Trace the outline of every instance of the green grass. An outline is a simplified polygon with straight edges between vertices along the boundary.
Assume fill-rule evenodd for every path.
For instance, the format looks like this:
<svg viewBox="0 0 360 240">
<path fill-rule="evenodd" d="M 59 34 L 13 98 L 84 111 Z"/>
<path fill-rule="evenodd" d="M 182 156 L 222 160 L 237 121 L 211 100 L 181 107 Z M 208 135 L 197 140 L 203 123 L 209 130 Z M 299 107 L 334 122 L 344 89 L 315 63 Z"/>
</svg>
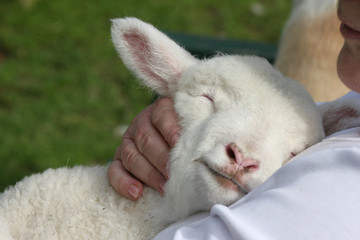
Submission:
<svg viewBox="0 0 360 240">
<path fill-rule="evenodd" d="M 152 95 L 148 90 L 139 87 L 133 76 L 127 71 L 114 51 L 110 38 L 110 19 L 118 17 L 135 16 L 165 30 L 211 36 L 276 43 L 285 20 L 289 13 L 291 0 L 261 1 L 241 0 L 217 1 L 213 0 L 203 1 L 190 0 L 172 1 L 119 0 L 115 1 L 96 0 L 78 1 L 66 0 L 56 1 L 34 0 L 5 0 L 1 2 L 0 15 L 0 191 L 27 175 L 52 167 L 104 163 L 109 161 L 121 140 L 114 135 L 114 130 L 118 125 L 128 124 L 135 115 L 150 102 Z M 249 9 L 253 3 L 261 3 L 264 8 L 264 15 L 257 16 Z"/>
</svg>

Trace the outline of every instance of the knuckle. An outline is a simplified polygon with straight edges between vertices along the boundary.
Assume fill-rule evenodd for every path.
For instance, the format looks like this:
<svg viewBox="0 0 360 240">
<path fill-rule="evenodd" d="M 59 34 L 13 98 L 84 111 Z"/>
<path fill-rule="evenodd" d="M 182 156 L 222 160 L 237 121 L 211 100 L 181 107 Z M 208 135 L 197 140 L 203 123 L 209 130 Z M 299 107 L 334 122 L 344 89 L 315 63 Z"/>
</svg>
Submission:
<svg viewBox="0 0 360 240">
<path fill-rule="evenodd" d="M 149 173 L 146 178 L 145 181 L 146 183 L 150 185 L 154 185 L 155 184 L 151 184 L 155 182 L 158 177 L 158 173 L 159 174 L 157 170 L 154 167 Z"/>
<path fill-rule="evenodd" d="M 152 146 L 153 140 L 153 136 L 151 132 L 149 131 L 147 131 L 137 135 L 135 139 L 136 145 L 140 153 L 144 153 Z"/>
<path fill-rule="evenodd" d="M 151 120 L 154 125 L 157 126 L 161 125 L 168 117 L 172 112 L 172 107 L 168 105 L 164 106 L 160 106 L 157 108 L 155 108 L 151 115 Z"/>
<path fill-rule="evenodd" d="M 166 141 L 166 142 L 170 144 L 171 143 L 173 138 L 180 130 L 181 129 L 177 122 L 177 117 L 174 110 L 172 105 L 167 105 L 156 109 L 151 116 L 151 120 L 153 124 L 159 131 Z"/>
<path fill-rule="evenodd" d="M 142 127 L 147 121 L 150 122 L 150 110 L 152 110 L 148 107 L 147 107 L 134 118 L 129 126 L 127 130 L 128 136 L 132 136 L 132 133 L 137 129 Z"/>
<path fill-rule="evenodd" d="M 121 146 L 120 149 L 120 154 L 119 152 L 120 159 L 125 169 L 131 172 L 134 165 L 135 160 L 138 154 L 138 152 L 134 151 L 134 149 L 130 147 L 130 146 L 128 143 L 127 145 Z"/>
<path fill-rule="evenodd" d="M 115 153 L 114 160 L 120 160 L 121 163 L 121 153 L 124 146 L 125 140 L 123 140 L 123 143 L 117 147 Z"/>
<path fill-rule="evenodd" d="M 120 164 L 116 161 L 113 161 L 110 165 L 107 172 L 108 176 L 108 178 L 112 186 L 115 190 L 117 192 L 122 195 L 123 195 L 124 183 L 123 176 L 119 173 L 120 169 L 117 168 L 119 167 L 118 164 Z M 121 162 L 120 163 L 121 165 Z"/>
<path fill-rule="evenodd" d="M 158 163 L 158 166 L 157 166 L 159 170 L 164 171 L 166 170 L 168 162 L 169 155 L 169 151 L 165 151 L 167 152 L 163 152 L 159 158 L 160 159 Z"/>
<path fill-rule="evenodd" d="M 170 142 L 173 137 L 174 136 L 180 131 L 180 127 L 176 124 L 170 124 L 164 127 L 164 133 L 166 137 L 168 142 Z"/>
</svg>

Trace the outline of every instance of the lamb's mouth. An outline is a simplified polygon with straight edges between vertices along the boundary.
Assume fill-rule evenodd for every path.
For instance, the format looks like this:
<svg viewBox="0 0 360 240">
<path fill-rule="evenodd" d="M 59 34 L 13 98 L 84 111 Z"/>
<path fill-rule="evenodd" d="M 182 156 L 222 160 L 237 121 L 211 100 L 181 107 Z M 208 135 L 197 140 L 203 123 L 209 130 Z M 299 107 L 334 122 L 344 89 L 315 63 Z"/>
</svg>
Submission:
<svg viewBox="0 0 360 240">
<path fill-rule="evenodd" d="M 201 159 L 196 160 L 198 161 L 204 165 L 214 176 L 217 181 L 223 186 L 226 188 L 243 193 L 244 195 L 248 193 L 243 186 L 236 181 L 230 176 L 216 169 L 216 167 L 214 167 L 209 164 L 203 160 Z"/>
</svg>

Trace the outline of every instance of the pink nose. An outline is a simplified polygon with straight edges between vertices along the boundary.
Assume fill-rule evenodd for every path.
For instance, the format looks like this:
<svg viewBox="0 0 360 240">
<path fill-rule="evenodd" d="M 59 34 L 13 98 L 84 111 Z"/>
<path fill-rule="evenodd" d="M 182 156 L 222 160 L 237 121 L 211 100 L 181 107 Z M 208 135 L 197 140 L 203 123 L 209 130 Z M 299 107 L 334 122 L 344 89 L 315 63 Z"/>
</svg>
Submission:
<svg viewBox="0 0 360 240">
<path fill-rule="evenodd" d="M 253 171 L 258 169 L 259 167 L 259 163 L 255 160 L 251 158 L 244 158 L 242 153 L 240 149 L 233 143 L 232 143 L 226 146 L 226 152 L 228 156 L 232 163 L 233 164 L 239 169 L 243 169 L 247 171 Z"/>
</svg>

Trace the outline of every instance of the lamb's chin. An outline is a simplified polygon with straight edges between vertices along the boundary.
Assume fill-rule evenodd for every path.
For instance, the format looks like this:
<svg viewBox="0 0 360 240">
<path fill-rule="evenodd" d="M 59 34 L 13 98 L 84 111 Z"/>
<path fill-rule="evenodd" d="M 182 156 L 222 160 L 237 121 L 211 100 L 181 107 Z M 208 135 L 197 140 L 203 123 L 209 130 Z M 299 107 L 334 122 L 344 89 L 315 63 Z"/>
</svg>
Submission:
<svg viewBox="0 0 360 240">
<path fill-rule="evenodd" d="M 205 161 L 201 159 L 200 159 L 196 161 L 198 161 L 202 164 L 211 177 L 226 191 L 231 191 L 236 192 L 242 195 L 247 195 L 248 191 L 236 181 L 230 177 L 213 167 Z"/>
</svg>

